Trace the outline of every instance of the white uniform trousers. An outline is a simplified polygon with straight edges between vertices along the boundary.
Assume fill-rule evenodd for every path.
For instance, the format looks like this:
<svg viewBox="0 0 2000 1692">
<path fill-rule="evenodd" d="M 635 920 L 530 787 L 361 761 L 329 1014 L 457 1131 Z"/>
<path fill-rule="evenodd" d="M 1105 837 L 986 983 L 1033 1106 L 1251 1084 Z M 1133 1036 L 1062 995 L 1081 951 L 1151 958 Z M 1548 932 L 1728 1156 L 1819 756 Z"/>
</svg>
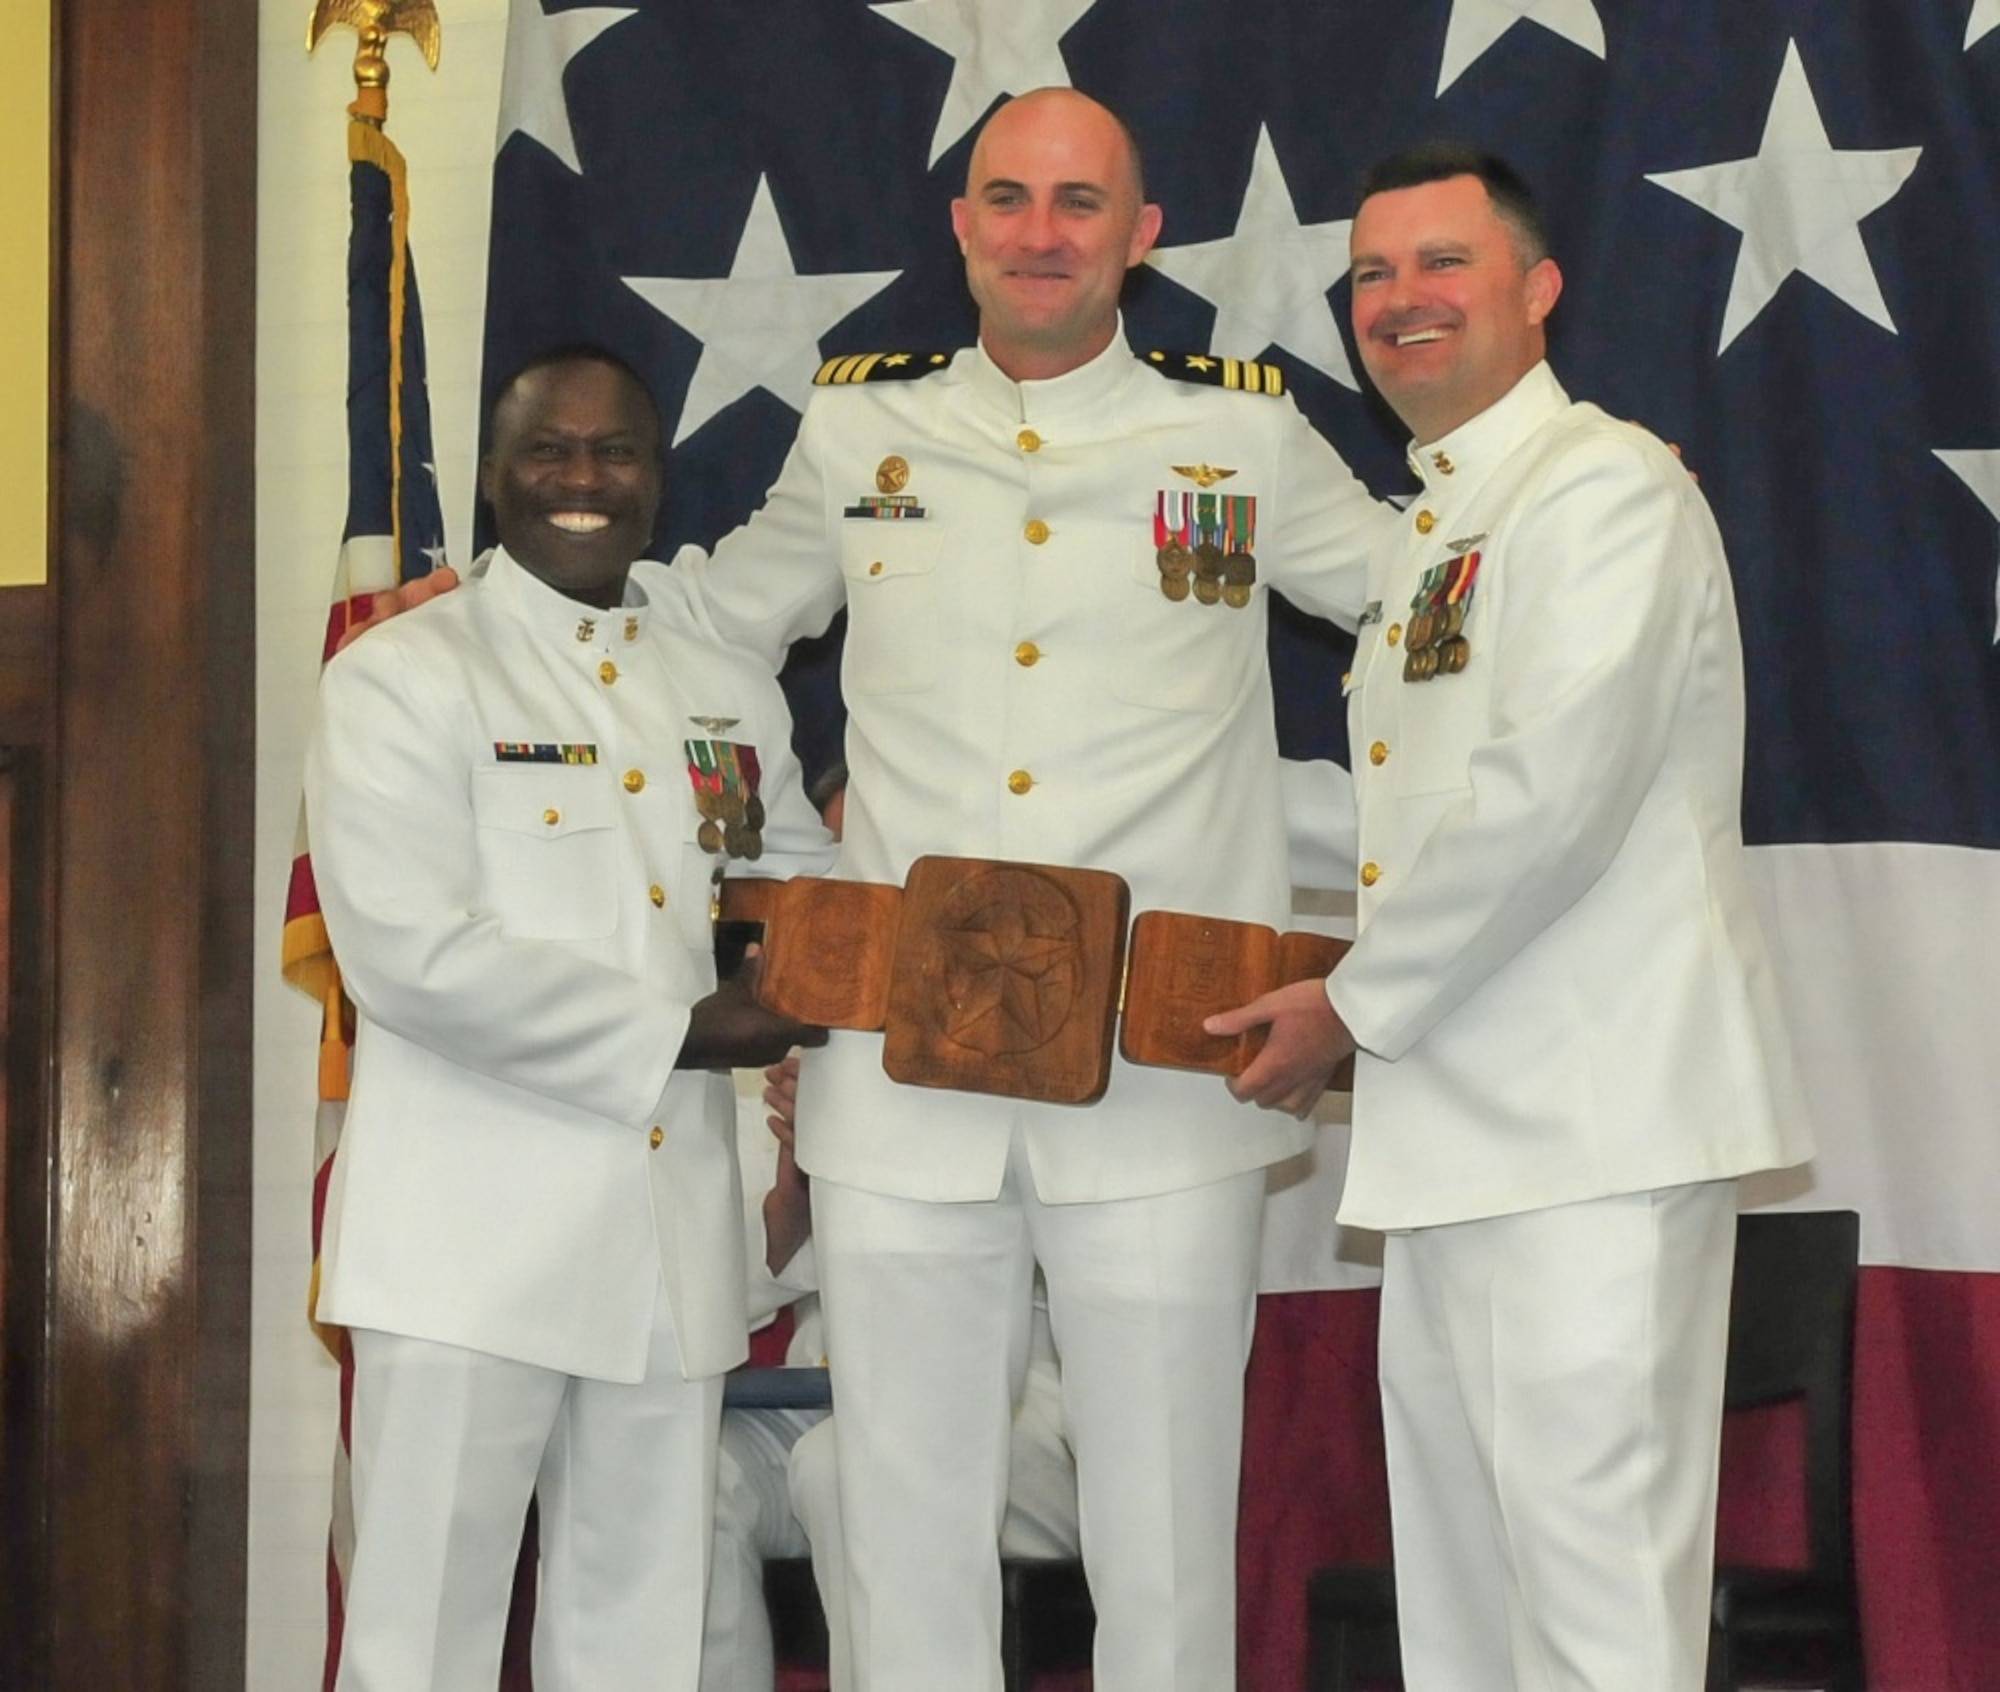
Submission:
<svg viewBox="0 0 2000 1692">
<path fill-rule="evenodd" d="M 662 1287 L 644 1382 L 621 1384 L 584 1379 L 449 1346 L 368 1330 L 352 1330 L 356 1366 L 351 1444 L 356 1538 L 337 1692 L 490 1692 L 497 1683 L 513 1578 L 529 1498 L 539 1500 L 540 1571 L 533 1649 L 536 1692 L 694 1692 L 697 1682 L 720 1403 L 720 1378 L 691 1382 L 682 1377 L 669 1305 Z"/>
<path fill-rule="evenodd" d="M 950 1205 L 897 1199 L 816 1180 L 815 1228 L 836 1398 L 836 1438 L 852 1639 L 862 1692 L 1000 1692 L 998 1543 L 1006 1504 L 1010 1413 L 1021 1382 L 1030 1327 L 1032 1264 L 1042 1264 L 1077 1470 L 1080 1541 L 1098 1617 L 1093 1682 L 1098 1692 L 1226 1692 L 1235 1685 L 1235 1563 L 1244 1373 L 1252 1329 L 1264 1174 L 1259 1170 L 1178 1193 L 1058 1206 L 1039 1202 L 1018 1136 L 997 1199 Z"/>
<path fill-rule="evenodd" d="M 774 1645 L 762 1583 L 765 1560 L 808 1555 L 807 1532 L 792 1504 L 787 1475 L 795 1446 L 828 1416 L 824 1409 L 757 1408 L 725 1410 L 721 1429 L 712 1556 L 700 1674 L 700 1692 L 772 1692 L 775 1675 Z M 836 1618 L 828 1608 L 830 1633 Z"/>
<path fill-rule="evenodd" d="M 1386 1236 L 1383 1275 L 1380 1360 L 1405 1685 L 1413 1692 L 1699 1692 L 1704 1682 L 1723 1378 L 1736 1213 L 1736 1183 L 1724 1181 L 1626 1195 Z"/>
<path fill-rule="evenodd" d="M 701 1675 L 701 1692 L 771 1692 L 775 1675 L 774 1647 L 761 1584 L 764 1560 L 810 1554 L 828 1628 L 829 1692 L 853 1692 L 857 1684 L 846 1617 L 847 1589 L 833 1428 L 823 1410 L 751 1409 L 724 1412 L 712 1562 Z M 1006 1509 L 999 1542 L 1003 1558 L 1068 1558 L 1079 1554 L 1075 1469 L 1063 1427 L 1060 1379 L 1051 1360 L 1031 1362 L 1024 1394 L 1014 1414 Z"/>
</svg>

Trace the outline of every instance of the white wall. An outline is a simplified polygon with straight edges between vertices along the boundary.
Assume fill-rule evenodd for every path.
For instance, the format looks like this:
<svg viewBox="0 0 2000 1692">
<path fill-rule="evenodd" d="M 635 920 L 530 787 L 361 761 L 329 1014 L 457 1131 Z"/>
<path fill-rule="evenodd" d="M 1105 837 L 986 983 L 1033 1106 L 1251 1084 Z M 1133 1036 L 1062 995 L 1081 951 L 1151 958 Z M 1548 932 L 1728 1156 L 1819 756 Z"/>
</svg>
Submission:
<svg viewBox="0 0 2000 1692">
<path fill-rule="evenodd" d="M 345 260 L 347 233 L 346 103 L 352 98 L 353 33 L 336 31 L 308 58 L 300 0 L 262 0 L 259 72 L 259 216 L 257 361 L 258 739 L 256 838 L 255 1163 L 247 1688 L 252 1692 L 306 1692 L 318 1686 L 324 1638 L 324 1555 L 337 1402 L 334 1368 L 305 1325 L 317 1009 L 279 979 L 278 957 L 301 760 L 345 500 Z M 506 28 L 506 0 L 448 0 L 440 70 L 433 76 L 406 38 L 391 43 L 390 133 L 410 162 L 412 229 L 427 323 L 435 433 L 452 561 L 463 562 L 469 545 L 490 168 Z"/>
</svg>

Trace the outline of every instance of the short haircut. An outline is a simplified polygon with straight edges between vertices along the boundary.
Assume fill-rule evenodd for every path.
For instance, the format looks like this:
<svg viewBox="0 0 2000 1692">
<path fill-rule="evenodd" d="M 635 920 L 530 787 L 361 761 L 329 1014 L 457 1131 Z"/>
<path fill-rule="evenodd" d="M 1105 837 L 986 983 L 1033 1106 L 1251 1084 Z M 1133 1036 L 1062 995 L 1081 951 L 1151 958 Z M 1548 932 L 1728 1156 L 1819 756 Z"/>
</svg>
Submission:
<svg viewBox="0 0 2000 1692">
<path fill-rule="evenodd" d="M 490 439 L 497 424 L 497 412 L 524 379 L 541 370 L 572 363 L 595 363 L 622 373 L 642 396 L 653 421 L 663 457 L 665 450 L 663 420 L 649 383 L 626 359 L 600 344 L 576 342 L 549 347 L 536 352 L 519 364 L 494 393 L 487 419 L 487 432 Z"/>
<path fill-rule="evenodd" d="M 1552 255 L 1547 226 L 1534 193 L 1523 176 L 1513 166 L 1496 154 L 1453 141 L 1433 140 L 1399 151 L 1376 163 L 1362 179 L 1360 199 L 1468 175 L 1483 183 L 1497 216 L 1508 226 L 1524 270 Z"/>
</svg>

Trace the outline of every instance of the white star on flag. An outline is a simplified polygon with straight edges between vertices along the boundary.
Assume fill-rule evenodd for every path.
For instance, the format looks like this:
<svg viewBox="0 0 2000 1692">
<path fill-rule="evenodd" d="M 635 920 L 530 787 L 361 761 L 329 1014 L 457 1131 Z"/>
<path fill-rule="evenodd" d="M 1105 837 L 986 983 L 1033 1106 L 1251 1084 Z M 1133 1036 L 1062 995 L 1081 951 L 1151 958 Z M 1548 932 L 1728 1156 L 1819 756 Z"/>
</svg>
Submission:
<svg viewBox="0 0 2000 1692">
<path fill-rule="evenodd" d="M 1359 391 L 1327 292 L 1349 271 L 1349 220 L 1302 225 L 1266 125 L 1260 129 L 1249 179 L 1232 236 L 1155 250 L 1148 259 L 1156 269 L 1217 307 L 1210 346 L 1227 354 L 1255 359 L 1274 344 L 1350 389 Z"/>
<path fill-rule="evenodd" d="M 820 337 L 902 273 L 898 271 L 798 275 L 765 177 L 761 177 L 727 278 L 624 277 L 620 279 L 655 308 L 704 344 L 682 409 L 673 444 L 678 445 L 711 418 L 751 390 L 761 387 L 802 414 L 811 392 L 813 376 L 821 363 Z"/>
<path fill-rule="evenodd" d="M 1988 33 L 2000 26 L 2000 0 L 1976 0 L 1968 19 L 1964 45 L 1968 50 Z"/>
<path fill-rule="evenodd" d="M 1448 24 L 1436 93 L 1440 95 L 1518 22 L 1533 22 L 1585 49 L 1601 60 L 1605 57 L 1605 42 L 1602 24 L 1592 0 L 1454 0 Z"/>
<path fill-rule="evenodd" d="M 1896 332 L 1859 231 L 1859 221 L 1894 197 L 1912 172 L 1923 149 L 1834 150 L 1813 97 L 1795 40 L 1788 46 L 1757 156 L 1714 165 L 1650 175 L 1646 179 L 1696 204 L 1743 233 L 1718 348 L 1720 354 L 1755 319 L 1790 275 L 1799 271 L 1880 326 Z"/>
<path fill-rule="evenodd" d="M 1960 478 L 1980 499 L 1995 518 L 2000 520 L 2000 449 L 1978 450 L 1934 449 L 1934 455 Z M 2000 568 L 1996 568 L 1996 623 L 1994 644 L 2000 647 Z"/>
<path fill-rule="evenodd" d="M 953 73 L 934 132 L 928 163 L 933 166 L 951 146 L 977 124 L 998 97 L 1048 86 L 1070 86 L 1070 77 L 1059 47 L 1060 38 L 1095 4 L 1095 0 L 1005 0 L 997 6 L 984 0 L 886 0 L 869 8 L 954 58 Z"/>
<path fill-rule="evenodd" d="M 546 16 L 540 0 L 511 0 L 505 54 L 496 153 L 516 131 L 542 144 L 578 176 L 582 173 L 563 89 L 563 75 L 571 59 L 609 28 L 637 14 L 632 8 L 586 7 Z"/>
</svg>

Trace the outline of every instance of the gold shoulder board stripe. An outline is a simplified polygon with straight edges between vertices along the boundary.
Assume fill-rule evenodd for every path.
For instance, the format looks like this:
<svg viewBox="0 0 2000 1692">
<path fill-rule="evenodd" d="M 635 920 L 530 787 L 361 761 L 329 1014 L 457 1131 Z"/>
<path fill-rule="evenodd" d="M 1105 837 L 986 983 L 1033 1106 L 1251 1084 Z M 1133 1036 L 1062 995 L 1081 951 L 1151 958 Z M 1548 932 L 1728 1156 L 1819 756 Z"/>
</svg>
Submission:
<svg viewBox="0 0 2000 1692">
<path fill-rule="evenodd" d="M 1272 396 L 1282 395 L 1285 391 L 1283 373 L 1277 365 L 1265 362 L 1232 358 L 1214 354 L 1153 351 L 1146 355 L 1147 361 L 1164 374 L 1178 380 L 1216 386 L 1235 391 Z"/>
<path fill-rule="evenodd" d="M 918 379 L 949 364 L 951 354 L 942 352 L 924 353 L 877 353 L 836 355 L 825 361 L 814 376 L 814 386 L 851 385 L 873 381 Z"/>
</svg>

